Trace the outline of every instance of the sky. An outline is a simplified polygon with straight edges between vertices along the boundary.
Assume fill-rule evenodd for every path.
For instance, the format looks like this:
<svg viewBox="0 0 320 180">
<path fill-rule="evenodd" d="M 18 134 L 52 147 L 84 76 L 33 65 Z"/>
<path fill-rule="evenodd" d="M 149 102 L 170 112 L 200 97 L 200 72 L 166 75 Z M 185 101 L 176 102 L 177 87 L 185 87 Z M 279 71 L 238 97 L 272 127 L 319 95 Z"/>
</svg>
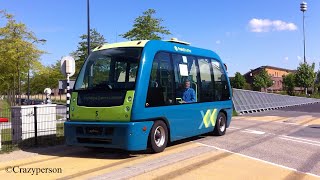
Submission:
<svg viewBox="0 0 320 180">
<path fill-rule="evenodd" d="M 233 76 L 235 72 L 245 73 L 257 67 L 267 65 L 290 69 L 296 69 L 299 63 L 303 62 L 303 46 L 302 13 L 300 9 L 301 0 L 225 0 L 221 1 L 213 0 L 200 0 L 196 1 L 186 0 L 163 0 L 159 1 L 127 0 L 108 1 L 104 0 L 90 0 L 90 6 L 91 28 L 96 28 L 106 39 L 108 43 L 127 41 L 118 35 L 131 29 L 135 18 L 142 14 L 147 9 L 152 8 L 156 10 L 156 17 L 164 19 L 163 24 L 171 31 L 172 35 L 164 36 L 164 39 L 176 38 L 180 40 L 189 42 L 194 46 L 215 51 L 228 66 L 229 75 Z M 5 10 L 9 13 L 14 14 L 17 20 L 26 24 L 29 29 L 34 32 L 38 39 L 47 39 L 44 45 L 38 44 L 39 48 L 49 53 L 41 56 L 41 63 L 49 65 L 76 50 L 80 40 L 79 36 L 86 33 L 87 27 L 86 0 L 0 0 L 0 9 Z M 320 0 L 308 0 L 308 9 L 305 13 L 306 51 L 307 62 L 315 62 L 317 71 L 320 60 Z M 3 22 L 0 23 L 3 27 Z"/>
</svg>

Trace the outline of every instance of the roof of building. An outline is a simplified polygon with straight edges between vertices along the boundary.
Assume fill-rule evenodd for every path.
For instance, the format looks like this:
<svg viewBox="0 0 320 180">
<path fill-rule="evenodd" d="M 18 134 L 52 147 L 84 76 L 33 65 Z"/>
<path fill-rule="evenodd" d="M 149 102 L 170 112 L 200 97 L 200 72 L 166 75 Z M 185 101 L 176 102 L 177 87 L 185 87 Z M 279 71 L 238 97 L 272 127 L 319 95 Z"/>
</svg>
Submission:
<svg viewBox="0 0 320 180">
<path fill-rule="evenodd" d="M 292 70 L 278 67 L 271 66 L 265 65 L 267 66 L 261 66 L 257 68 L 253 69 L 246 73 L 244 74 L 247 74 L 251 72 L 257 71 L 263 69 L 268 69 L 266 68 L 271 69 L 283 71 L 290 72 L 296 72 L 296 70 Z"/>
</svg>

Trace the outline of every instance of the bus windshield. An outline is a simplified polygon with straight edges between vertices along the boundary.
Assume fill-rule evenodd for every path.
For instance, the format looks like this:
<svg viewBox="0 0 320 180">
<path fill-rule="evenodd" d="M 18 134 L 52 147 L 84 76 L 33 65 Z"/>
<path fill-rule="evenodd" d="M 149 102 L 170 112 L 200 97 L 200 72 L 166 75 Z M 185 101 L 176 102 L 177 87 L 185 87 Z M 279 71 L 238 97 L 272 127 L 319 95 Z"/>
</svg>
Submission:
<svg viewBox="0 0 320 180">
<path fill-rule="evenodd" d="M 77 81 L 75 85 L 74 91 L 78 93 L 78 99 L 77 103 L 81 106 L 98 107 L 104 107 L 117 106 L 122 105 L 127 91 L 135 89 L 135 84 L 142 48 L 115 48 L 92 52 L 79 73 Z"/>
<path fill-rule="evenodd" d="M 75 85 L 75 91 L 96 90 L 133 90 L 135 86 L 135 82 L 142 48 L 113 48 L 94 52 L 93 51 L 85 63 L 82 69 L 79 74 L 77 81 Z"/>
</svg>

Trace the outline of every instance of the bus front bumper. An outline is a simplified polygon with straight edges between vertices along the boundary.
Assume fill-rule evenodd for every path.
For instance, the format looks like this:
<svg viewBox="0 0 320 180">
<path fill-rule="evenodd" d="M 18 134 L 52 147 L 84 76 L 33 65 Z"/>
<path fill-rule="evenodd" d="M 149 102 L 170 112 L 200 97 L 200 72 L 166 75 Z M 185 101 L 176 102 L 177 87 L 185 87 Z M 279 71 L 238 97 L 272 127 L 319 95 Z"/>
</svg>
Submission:
<svg viewBox="0 0 320 180">
<path fill-rule="evenodd" d="M 99 147 L 121 149 L 131 151 L 146 150 L 147 146 L 148 137 L 154 121 L 134 122 L 119 123 L 113 122 L 82 122 L 68 121 L 64 123 L 64 128 L 65 140 L 67 145 L 78 146 L 95 147 Z"/>
</svg>

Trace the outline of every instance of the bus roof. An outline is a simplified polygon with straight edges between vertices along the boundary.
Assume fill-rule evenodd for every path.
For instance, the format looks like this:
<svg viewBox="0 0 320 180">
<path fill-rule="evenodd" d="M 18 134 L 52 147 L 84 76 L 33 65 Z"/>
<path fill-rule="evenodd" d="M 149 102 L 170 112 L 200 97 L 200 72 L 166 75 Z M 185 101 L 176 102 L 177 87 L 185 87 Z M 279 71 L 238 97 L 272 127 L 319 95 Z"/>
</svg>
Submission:
<svg viewBox="0 0 320 180">
<path fill-rule="evenodd" d="M 137 40 L 133 41 L 129 41 L 116 43 L 109 44 L 107 43 L 96 48 L 93 51 L 103 50 L 106 49 L 122 47 L 144 47 L 149 40 Z M 169 40 L 164 40 L 164 42 L 169 42 L 181 44 L 188 45 L 190 45 L 190 43 L 178 40 L 177 38 L 172 38 Z"/>
<path fill-rule="evenodd" d="M 111 44 L 107 43 L 98 47 L 93 50 L 94 51 L 102 50 L 106 49 L 122 47 L 144 47 L 145 45 L 149 40 L 138 40 L 136 41 L 129 41 L 125 42 L 113 43 Z"/>
<path fill-rule="evenodd" d="M 150 43 L 154 45 L 156 44 L 159 45 L 164 43 L 167 45 L 161 47 L 161 48 L 165 48 L 165 46 L 170 47 L 170 49 L 172 45 L 172 48 L 176 51 L 178 51 L 186 53 L 191 53 L 191 49 L 193 53 L 193 55 L 201 55 L 209 57 L 212 57 L 217 59 L 220 60 L 219 56 L 214 52 L 210 50 L 191 46 L 189 45 L 191 44 L 183 41 L 180 41 L 174 38 L 170 39 L 172 40 L 142 40 L 130 41 L 115 43 L 110 43 L 112 44 L 107 43 L 96 48 L 92 51 L 97 51 L 114 48 L 127 47 L 139 47 L 143 48 L 144 47 L 148 44 Z"/>
</svg>

